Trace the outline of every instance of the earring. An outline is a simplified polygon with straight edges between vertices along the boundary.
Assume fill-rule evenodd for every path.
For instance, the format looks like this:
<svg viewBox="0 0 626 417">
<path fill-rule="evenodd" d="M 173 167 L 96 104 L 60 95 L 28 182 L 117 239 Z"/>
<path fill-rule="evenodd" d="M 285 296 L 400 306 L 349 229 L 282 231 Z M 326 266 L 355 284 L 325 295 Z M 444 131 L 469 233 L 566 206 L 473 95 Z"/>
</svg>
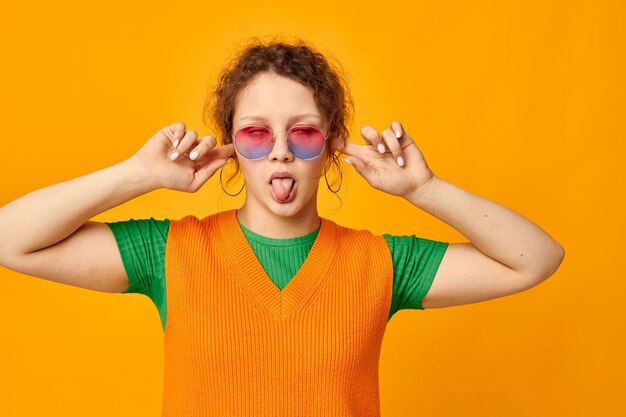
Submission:
<svg viewBox="0 0 626 417">
<path fill-rule="evenodd" d="M 340 184 L 336 191 L 331 188 L 326 175 L 326 172 L 324 172 L 325 182 L 326 180 L 327 186 L 328 188 L 331 192 L 336 193 L 340 190 L 342 183 L 342 170 L 341 165 L 339 161 L 338 162 L 339 158 L 333 153 L 331 155 L 333 159 L 338 161 L 337 164 L 339 168 L 340 176 Z"/>
<path fill-rule="evenodd" d="M 224 167 L 220 168 L 220 184 L 222 188 L 225 193 L 231 196 L 235 196 L 241 193 L 241 192 L 245 186 L 245 180 L 242 187 L 239 191 L 239 192 L 235 194 L 231 194 L 227 192 L 224 188 L 222 181 L 222 176 L 223 168 Z M 228 157 L 227 160 L 233 157 L 232 155 Z"/>
</svg>

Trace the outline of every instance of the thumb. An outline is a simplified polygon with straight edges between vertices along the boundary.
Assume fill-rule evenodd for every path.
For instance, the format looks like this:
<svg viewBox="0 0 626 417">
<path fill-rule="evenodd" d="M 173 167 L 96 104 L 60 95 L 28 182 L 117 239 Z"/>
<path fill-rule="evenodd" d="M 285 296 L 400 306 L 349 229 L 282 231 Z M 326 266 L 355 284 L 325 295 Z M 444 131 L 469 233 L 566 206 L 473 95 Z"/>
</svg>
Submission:
<svg viewBox="0 0 626 417">
<path fill-rule="evenodd" d="M 362 161 L 358 158 L 354 156 L 349 156 L 351 157 L 344 158 L 344 161 L 351 165 L 355 168 L 358 173 L 364 177 L 366 176 L 365 173 L 367 170 L 367 165 Z"/>
<path fill-rule="evenodd" d="M 227 165 L 227 161 L 225 162 L 221 160 L 217 159 L 203 166 L 194 173 L 193 185 L 192 187 L 196 190 L 200 188 L 203 185 L 215 174 L 217 170 Z"/>
<path fill-rule="evenodd" d="M 212 149 L 212 151 L 215 151 L 215 157 L 218 158 L 227 158 L 230 156 L 235 154 L 235 151 L 234 144 L 230 143 Z"/>
</svg>

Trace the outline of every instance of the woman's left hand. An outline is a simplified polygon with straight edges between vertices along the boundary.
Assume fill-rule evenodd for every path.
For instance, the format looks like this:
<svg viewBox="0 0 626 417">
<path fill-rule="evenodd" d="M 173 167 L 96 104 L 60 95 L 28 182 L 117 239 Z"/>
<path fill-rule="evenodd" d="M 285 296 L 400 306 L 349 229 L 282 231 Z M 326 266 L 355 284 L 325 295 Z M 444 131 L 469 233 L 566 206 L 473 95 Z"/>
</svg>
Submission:
<svg viewBox="0 0 626 417">
<path fill-rule="evenodd" d="M 361 133 L 367 145 L 359 145 L 346 140 L 342 147 L 343 141 L 332 139 L 332 148 L 349 156 L 343 159 L 352 165 L 356 170 L 372 187 L 390 194 L 406 198 L 409 194 L 419 192 L 419 190 L 433 179 L 434 175 L 428 166 L 421 152 L 413 140 L 406 132 L 399 121 L 393 121 L 390 128 L 383 130 L 382 137 L 373 127 L 366 125 L 361 128 Z M 398 163 L 399 158 L 405 162 L 403 166 Z M 379 147 L 383 147 L 384 153 L 379 152 Z"/>
</svg>

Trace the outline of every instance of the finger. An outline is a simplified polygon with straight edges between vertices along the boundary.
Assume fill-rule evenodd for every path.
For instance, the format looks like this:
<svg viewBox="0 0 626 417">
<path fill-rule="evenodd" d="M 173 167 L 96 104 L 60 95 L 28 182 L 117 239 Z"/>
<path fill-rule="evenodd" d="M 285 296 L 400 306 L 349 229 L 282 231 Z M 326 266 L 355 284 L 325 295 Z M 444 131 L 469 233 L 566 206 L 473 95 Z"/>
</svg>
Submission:
<svg viewBox="0 0 626 417">
<path fill-rule="evenodd" d="M 194 174 L 193 187 L 198 190 L 206 181 L 214 175 L 217 170 L 226 166 L 228 158 L 236 152 L 233 144 L 228 144 L 211 150 L 204 155 L 210 160 L 206 165 L 202 165 Z"/>
<path fill-rule="evenodd" d="M 174 152 L 170 154 L 170 159 L 175 160 L 181 155 L 182 155 L 194 145 L 198 136 L 194 130 L 188 130 L 182 138 L 178 146 Z"/>
<path fill-rule="evenodd" d="M 211 136 L 204 136 L 199 142 L 191 151 L 189 154 L 189 159 L 194 160 L 203 155 L 212 148 L 216 145 L 216 139 Z"/>
<path fill-rule="evenodd" d="M 393 129 L 400 144 L 401 149 L 405 149 L 410 143 L 415 144 L 413 138 L 407 133 L 400 121 L 393 121 L 392 124 Z"/>
<path fill-rule="evenodd" d="M 404 130 L 402 124 L 398 121 L 393 121 L 391 124 L 393 130 L 397 139 L 401 139 L 404 133 Z"/>
<path fill-rule="evenodd" d="M 189 150 L 197 145 L 198 133 L 194 130 L 188 130 L 185 134 L 177 148 L 177 149 L 181 155 L 188 155 Z"/>
<path fill-rule="evenodd" d="M 224 165 L 224 160 L 220 159 L 215 159 L 204 165 L 194 173 L 194 178 L 192 182 L 192 192 L 198 190 L 202 185 L 208 181 L 218 169 Z"/>
<path fill-rule="evenodd" d="M 390 150 L 396 162 L 400 167 L 404 166 L 404 160 L 402 154 L 402 150 L 397 137 L 395 133 L 390 129 L 385 129 L 383 132 L 383 138 L 385 142 Z"/>
<path fill-rule="evenodd" d="M 334 151 L 338 151 L 343 154 L 359 156 L 361 153 L 364 147 L 356 144 L 347 140 L 343 140 L 338 138 L 332 138 L 331 141 L 331 149 L 334 153 Z"/>
<path fill-rule="evenodd" d="M 160 129 L 163 134 L 169 139 L 175 149 L 179 145 L 180 140 L 184 135 L 186 127 L 182 120 Z"/>
<path fill-rule="evenodd" d="M 385 153 L 385 147 L 383 142 L 380 136 L 376 130 L 372 126 L 366 125 L 361 128 L 361 134 L 367 143 L 371 145 L 376 149 L 377 149 L 379 153 Z"/>
<path fill-rule="evenodd" d="M 362 176 L 367 179 L 368 178 L 369 170 L 371 169 L 367 164 L 357 157 L 352 156 L 348 158 L 344 158 L 345 161 L 349 164 L 353 166 L 354 166 L 355 170 Z"/>
<path fill-rule="evenodd" d="M 204 153 L 204 156 L 211 159 L 220 160 L 223 165 L 227 158 L 235 154 L 234 144 L 230 143 L 225 145 L 213 148 L 208 151 Z"/>
</svg>

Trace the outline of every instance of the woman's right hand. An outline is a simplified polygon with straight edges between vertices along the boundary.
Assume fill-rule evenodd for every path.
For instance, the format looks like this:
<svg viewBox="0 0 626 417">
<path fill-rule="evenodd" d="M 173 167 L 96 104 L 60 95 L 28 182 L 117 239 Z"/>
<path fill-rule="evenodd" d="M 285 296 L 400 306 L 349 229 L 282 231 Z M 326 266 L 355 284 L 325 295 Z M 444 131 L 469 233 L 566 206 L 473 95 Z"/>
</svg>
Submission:
<svg viewBox="0 0 626 417">
<path fill-rule="evenodd" d="M 146 171 L 156 186 L 179 191 L 196 192 L 218 169 L 226 164 L 227 158 L 235 153 L 233 144 L 228 144 L 216 148 L 216 139 L 211 136 L 205 136 L 199 140 L 196 132 L 192 130 L 187 131 L 184 122 L 177 122 L 161 129 L 142 146 L 130 159 L 139 163 Z"/>
</svg>

